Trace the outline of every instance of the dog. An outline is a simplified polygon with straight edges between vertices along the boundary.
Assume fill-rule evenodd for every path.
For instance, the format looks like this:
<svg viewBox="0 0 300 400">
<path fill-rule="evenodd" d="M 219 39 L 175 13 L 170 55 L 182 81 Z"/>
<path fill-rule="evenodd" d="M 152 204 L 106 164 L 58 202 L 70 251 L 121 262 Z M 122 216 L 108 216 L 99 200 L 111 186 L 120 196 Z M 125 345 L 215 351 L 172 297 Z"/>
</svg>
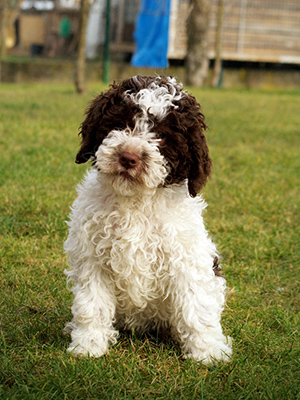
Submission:
<svg viewBox="0 0 300 400">
<path fill-rule="evenodd" d="M 204 133 L 207 126 L 200 106 L 192 95 L 188 94 L 174 78 L 161 76 L 147 77 L 139 75 L 111 85 L 109 89 L 94 98 L 87 110 L 85 119 L 80 127 L 81 147 L 76 157 L 76 163 L 84 163 L 92 159 L 93 165 L 78 188 L 78 196 L 73 205 L 69 223 L 69 234 L 64 246 L 69 262 L 69 269 L 65 272 L 74 296 L 72 309 L 73 319 L 66 327 L 71 336 L 72 341 L 68 350 L 77 355 L 99 357 L 107 352 L 110 344 L 116 343 L 120 328 L 144 332 L 151 329 L 169 329 L 174 339 L 180 343 L 184 355 L 207 364 L 230 359 L 231 351 L 231 338 L 224 336 L 220 321 L 225 299 L 226 282 L 220 271 L 218 253 L 204 226 L 202 212 L 206 205 L 198 194 L 210 175 L 212 165 Z"/>
</svg>

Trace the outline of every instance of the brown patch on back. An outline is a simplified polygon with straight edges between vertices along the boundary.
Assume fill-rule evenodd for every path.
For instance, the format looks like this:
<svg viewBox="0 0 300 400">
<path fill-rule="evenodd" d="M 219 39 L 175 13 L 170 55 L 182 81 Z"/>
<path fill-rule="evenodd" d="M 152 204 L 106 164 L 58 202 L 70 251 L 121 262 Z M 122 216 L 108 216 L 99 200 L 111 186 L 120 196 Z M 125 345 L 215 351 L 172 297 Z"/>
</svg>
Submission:
<svg viewBox="0 0 300 400">
<path fill-rule="evenodd" d="M 224 277 L 221 272 L 221 269 L 219 259 L 216 255 L 214 258 L 213 265 L 213 270 L 215 274 L 215 276 L 222 277 Z"/>
</svg>

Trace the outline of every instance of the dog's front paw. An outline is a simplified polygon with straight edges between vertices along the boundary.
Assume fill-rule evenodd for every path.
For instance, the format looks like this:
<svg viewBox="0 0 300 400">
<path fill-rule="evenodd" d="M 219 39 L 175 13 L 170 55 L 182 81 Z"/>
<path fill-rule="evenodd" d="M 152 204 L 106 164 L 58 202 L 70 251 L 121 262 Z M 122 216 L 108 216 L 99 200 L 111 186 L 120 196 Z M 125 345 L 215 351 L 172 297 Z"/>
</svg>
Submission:
<svg viewBox="0 0 300 400">
<path fill-rule="evenodd" d="M 79 357 L 85 357 L 89 356 L 91 357 L 98 358 L 104 355 L 108 350 L 108 345 L 107 348 L 102 348 L 98 346 L 91 342 L 92 343 L 84 343 L 84 345 L 80 344 L 77 344 L 73 342 L 69 345 L 68 351 L 75 355 Z"/>
<path fill-rule="evenodd" d="M 115 344 L 117 340 L 118 331 L 110 329 L 96 330 L 77 328 L 76 325 L 73 325 L 73 329 L 71 333 L 72 341 L 68 349 L 72 354 L 83 357 L 88 356 L 97 358 L 102 356 L 108 352 L 109 345 L 110 343 Z"/>
<path fill-rule="evenodd" d="M 225 338 L 224 336 L 224 340 L 220 341 L 215 341 L 212 343 L 208 343 L 204 346 L 198 347 L 191 346 L 187 352 L 186 351 L 186 356 L 193 359 L 198 362 L 201 362 L 206 365 L 211 365 L 221 361 L 228 362 L 231 360 L 232 348 L 232 339 L 229 337 Z"/>
</svg>

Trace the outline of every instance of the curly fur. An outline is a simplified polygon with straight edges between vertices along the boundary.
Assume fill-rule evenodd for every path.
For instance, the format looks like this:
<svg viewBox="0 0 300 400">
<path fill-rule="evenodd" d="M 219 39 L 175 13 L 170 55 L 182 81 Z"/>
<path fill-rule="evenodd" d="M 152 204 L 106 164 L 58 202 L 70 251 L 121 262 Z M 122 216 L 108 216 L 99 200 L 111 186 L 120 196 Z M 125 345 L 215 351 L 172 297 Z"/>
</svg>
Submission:
<svg viewBox="0 0 300 400">
<path fill-rule="evenodd" d="M 154 328 L 169 327 L 176 339 L 180 342 L 184 353 L 198 361 L 210 363 L 216 360 L 228 360 L 231 353 L 231 340 L 223 335 L 220 320 L 225 300 L 225 280 L 220 273 L 216 247 L 208 236 L 203 223 L 202 212 L 205 207 L 204 201 L 196 195 L 206 182 L 211 170 L 211 162 L 203 131 L 206 127 L 204 117 L 195 98 L 183 91 L 173 78 L 136 76 L 115 85 L 94 99 L 81 126 L 82 144 L 75 160 L 80 163 L 93 158 L 94 168 L 87 173 L 84 181 L 78 188 L 78 196 L 73 205 L 69 225 L 69 235 L 65 245 L 70 268 L 66 273 L 74 295 L 72 310 L 74 320 L 67 325 L 73 339 L 69 349 L 77 354 L 99 357 L 108 351 L 109 344 L 117 343 L 118 329 L 135 328 L 142 331 Z"/>
</svg>

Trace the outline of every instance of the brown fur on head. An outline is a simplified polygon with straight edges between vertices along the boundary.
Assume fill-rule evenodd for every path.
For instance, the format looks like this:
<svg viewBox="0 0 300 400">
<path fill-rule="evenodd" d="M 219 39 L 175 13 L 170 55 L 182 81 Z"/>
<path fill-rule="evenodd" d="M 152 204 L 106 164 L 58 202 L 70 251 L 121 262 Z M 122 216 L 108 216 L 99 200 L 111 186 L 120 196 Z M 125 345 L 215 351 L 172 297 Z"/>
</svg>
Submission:
<svg viewBox="0 0 300 400">
<path fill-rule="evenodd" d="M 125 93 L 137 93 L 141 90 L 149 87 L 153 82 L 167 88 L 172 93 L 181 94 L 180 100 L 174 99 L 173 103 L 175 107 L 171 107 L 163 118 L 158 118 L 148 111 L 148 119 L 152 126 L 151 131 L 156 132 L 157 137 L 161 137 L 160 151 L 167 161 L 170 168 L 170 172 L 165 184 L 179 183 L 187 179 L 190 196 L 195 197 L 205 184 L 211 172 L 212 164 L 203 131 L 207 128 L 204 116 L 199 105 L 194 97 L 182 91 L 181 86 L 172 84 L 168 78 L 160 77 L 149 77 L 137 76 L 123 81 L 119 84 L 114 83 L 110 86 L 109 90 L 98 95 L 91 103 L 86 113 L 86 117 L 81 126 L 80 133 L 82 138 L 81 147 L 76 157 L 76 163 L 83 163 L 95 157 L 95 153 L 108 133 L 114 130 L 122 130 L 128 127 L 133 129 L 135 125 L 135 118 L 141 111 L 138 106 L 125 95 Z"/>
</svg>

